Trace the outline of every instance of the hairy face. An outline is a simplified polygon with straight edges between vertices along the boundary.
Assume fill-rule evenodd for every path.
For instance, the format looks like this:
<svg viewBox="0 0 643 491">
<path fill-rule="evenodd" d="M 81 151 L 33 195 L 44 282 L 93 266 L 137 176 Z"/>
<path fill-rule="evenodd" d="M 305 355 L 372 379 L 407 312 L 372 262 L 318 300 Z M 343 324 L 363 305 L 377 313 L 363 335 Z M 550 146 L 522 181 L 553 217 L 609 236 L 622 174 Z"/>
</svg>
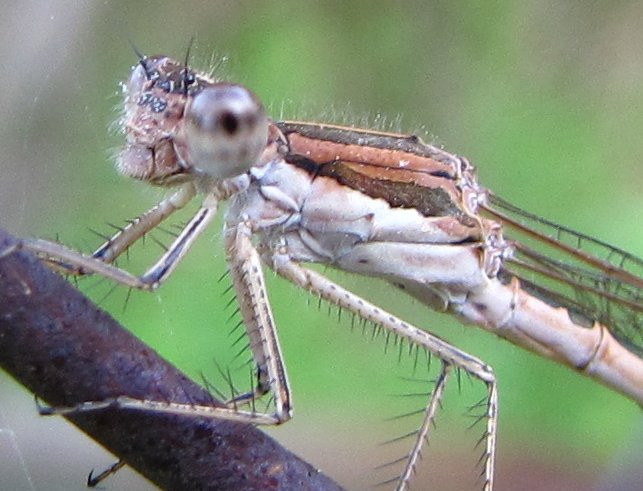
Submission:
<svg viewBox="0 0 643 491">
<path fill-rule="evenodd" d="M 170 186 L 193 179 L 196 172 L 219 180 L 242 174 L 255 164 L 267 144 L 268 120 L 261 104 L 255 96 L 243 86 L 215 81 L 165 56 L 141 58 L 124 87 L 125 101 L 124 115 L 121 122 L 128 143 L 118 157 L 117 168 L 122 174 L 157 185 Z"/>
</svg>

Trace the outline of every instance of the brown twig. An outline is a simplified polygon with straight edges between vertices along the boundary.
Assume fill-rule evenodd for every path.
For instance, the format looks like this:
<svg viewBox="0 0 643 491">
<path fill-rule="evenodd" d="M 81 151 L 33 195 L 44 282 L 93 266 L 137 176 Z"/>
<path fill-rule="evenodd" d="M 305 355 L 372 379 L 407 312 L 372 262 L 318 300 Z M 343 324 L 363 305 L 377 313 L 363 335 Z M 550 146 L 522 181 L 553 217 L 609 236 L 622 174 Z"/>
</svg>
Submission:
<svg viewBox="0 0 643 491">
<path fill-rule="evenodd" d="M 0 366 L 40 398 L 53 406 L 69 406 L 84 401 L 98 401 L 120 395 L 163 401 L 218 404 L 210 394 L 187 378 L 131 334 L 58 275 L 49 270 L 30 254 L 17 250 L 3 255 L 17 241 L 0 229 Z M 199 417 L 191 417 L 110 408 L 66 416 L 71 422 L 162 489 L 284 489 L 337 490 L 339 486 L 253 426 Z"/>
</svg>

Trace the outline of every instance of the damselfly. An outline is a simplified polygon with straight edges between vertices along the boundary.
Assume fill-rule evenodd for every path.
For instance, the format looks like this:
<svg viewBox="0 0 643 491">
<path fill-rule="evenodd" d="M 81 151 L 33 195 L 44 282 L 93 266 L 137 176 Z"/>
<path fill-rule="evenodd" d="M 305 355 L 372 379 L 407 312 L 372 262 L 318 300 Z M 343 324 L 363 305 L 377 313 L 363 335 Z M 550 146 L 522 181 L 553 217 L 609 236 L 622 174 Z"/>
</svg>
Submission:
<svg viewBox="0 0 643 491">
<path fill-rule="evenodd" d="M 159 186 L 175 188 L 176 192 L 124 228 L 89 257 L 44 240 L 25 240 L 22 245 L 69 274 L 97 273 L 129 287 L 152 290 L 166 280 L 216 214 L 219 201 L 230 200 L 225 220 L 225 244 L 228 264 L 256 366 L 254 390 L 233 399 L 227 408 L 135 400 L 125 396 L 106 401 L 90 401 L 71 408 L 55 408 L 58 413 L 105 408 L 109 405 L 153 411 L 194 414 L 267 425 L 281 424 L 291 418 L 292 408 L 288 379 L 261 269 L 264 265 L 303 289 L 393 333 L 441 360 L 441 372 L 428 400 L 422 422 L 401 474 L 395 480 L 399 490 L 407 487 L 436 414 L 448 376 L 459 369 L 485 384 L 484 489 L 492 489 L 497 429 L 498 391 L 492 367 L 441 339 L 394 316 L 301 264 L 320 263 L 350 272 L 383 278 L 432 308 L 451 313 L 527 349 L 564 364 L 608 386 L 639 403 L 643 403 L 641 295 L 643 261 L 626 252 L 518 209 L 478 184 L 474 168 L 466 159 L 425 143 L 416 136 L 315 123 L 269 120 L 257 98 L 243 86 L 216 81 L 164 56 L 141 57 L 126 87 L 123 126 L 128 141 L 117 162 L 120 173 Z M 167 251 L 147 272 L 138 277 L 110 264 L 128 247 L 198 195 L 204 196 L 201 207 Z M 273 410 L 258 412 L 252 402 L 269 392 L 275 400 Z M 538 252 L 532 243 L 542 243 L 549 252 Z"/>
</svg>

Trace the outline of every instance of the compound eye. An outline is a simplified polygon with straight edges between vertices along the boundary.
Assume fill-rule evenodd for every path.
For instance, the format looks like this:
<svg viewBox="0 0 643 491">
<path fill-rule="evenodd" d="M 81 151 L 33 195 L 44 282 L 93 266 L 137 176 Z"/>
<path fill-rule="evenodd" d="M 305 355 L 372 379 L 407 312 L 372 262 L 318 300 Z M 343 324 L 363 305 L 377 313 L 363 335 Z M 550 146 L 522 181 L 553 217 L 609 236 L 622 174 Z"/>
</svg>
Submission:
<svg viewBox="0 0 643 491">
<path fill-rule="evenodd" d="M 253 94 L 242 86 L 222 84 L 204 89 L 192 99 L 186 111 L 186 124 L 185 128 L 186 142 L 190 163 L 203 172 L 219 179 L 225 179 L 245 173 L 256 163 L 266 146 L 268 135 L 268 120 L 262 105 Z"/>
</svg>

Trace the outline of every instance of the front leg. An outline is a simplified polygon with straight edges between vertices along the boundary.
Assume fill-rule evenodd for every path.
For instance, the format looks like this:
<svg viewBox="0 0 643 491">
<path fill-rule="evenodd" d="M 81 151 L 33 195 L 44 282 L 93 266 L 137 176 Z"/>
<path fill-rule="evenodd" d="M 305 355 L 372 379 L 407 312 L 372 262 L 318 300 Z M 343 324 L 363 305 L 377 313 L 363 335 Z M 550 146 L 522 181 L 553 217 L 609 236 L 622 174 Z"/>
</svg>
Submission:
<svg viewBox="0 0 643 491">
<path fill-rule="evenodd" d="M 137 399 L 124 395 L 101 401 L 84 402 L 67 407 L 38 407 L 42 415 L 67 414 L 104 409 L 110 407 L 142 410 L 183 415 L 191 415 L 264 425 L 279 425 L 292 417 L 292 405 L 290 391 L 274 322 L 268 299 L 259 256 L 251 241 L 250 229 L 242 223 L 236 227 L 227 231 L 226 238 L 227 252 L 231 273 L 250 341 L 250 346 L 258 368 L 258 386 L 254 393 L 230 400 L 225 407 Z M 269 391 L 274 394 L 275 410 L 271 413 L 257 412 L 253 410 L 241 410 L 237 408 L 239 400 L 251 400 Z"/>
<path fill-rule="evenodd" d="M 169 197 L 161 201 L 155 206 L 143 214 L 131 221 L 103 244 L 91 255 L 93 257 L 107 263 L 111 263 L 134 243 L 165 220 L 176 211 L 182 208 L 190 202 L 197 192 L 192 182 L 184 185 L 177 191 Z"/>
<path fill-rule="evenodd" d="M 109 263 L 132 243 L 155 226 L 172 211 L 176 209 L 169 205 L 161 206 L 163 202 L 111 239 L 91 256 L 83 254 L 56 243 L 39 239 L 22 239 L 16 247 L 32 251 L 42 259 L 67 274 L 80 275 L 91 273 L 98 274 L 127 287 L 145 290 L 153 290 L 169 277 L 179 263 L 185 256 L 192 245 L 216 215 L 218 201 L 214 195 L 207 195 L 202 206 L 160 259 L 141 276 L 134 275 Z M 184 200 L 192 196 L 189 192 L 185 197 L 180 192 L 172 197 L 182 196 Z M 109 247 L 110 243 L 115 248 Z"/>
</svg>

